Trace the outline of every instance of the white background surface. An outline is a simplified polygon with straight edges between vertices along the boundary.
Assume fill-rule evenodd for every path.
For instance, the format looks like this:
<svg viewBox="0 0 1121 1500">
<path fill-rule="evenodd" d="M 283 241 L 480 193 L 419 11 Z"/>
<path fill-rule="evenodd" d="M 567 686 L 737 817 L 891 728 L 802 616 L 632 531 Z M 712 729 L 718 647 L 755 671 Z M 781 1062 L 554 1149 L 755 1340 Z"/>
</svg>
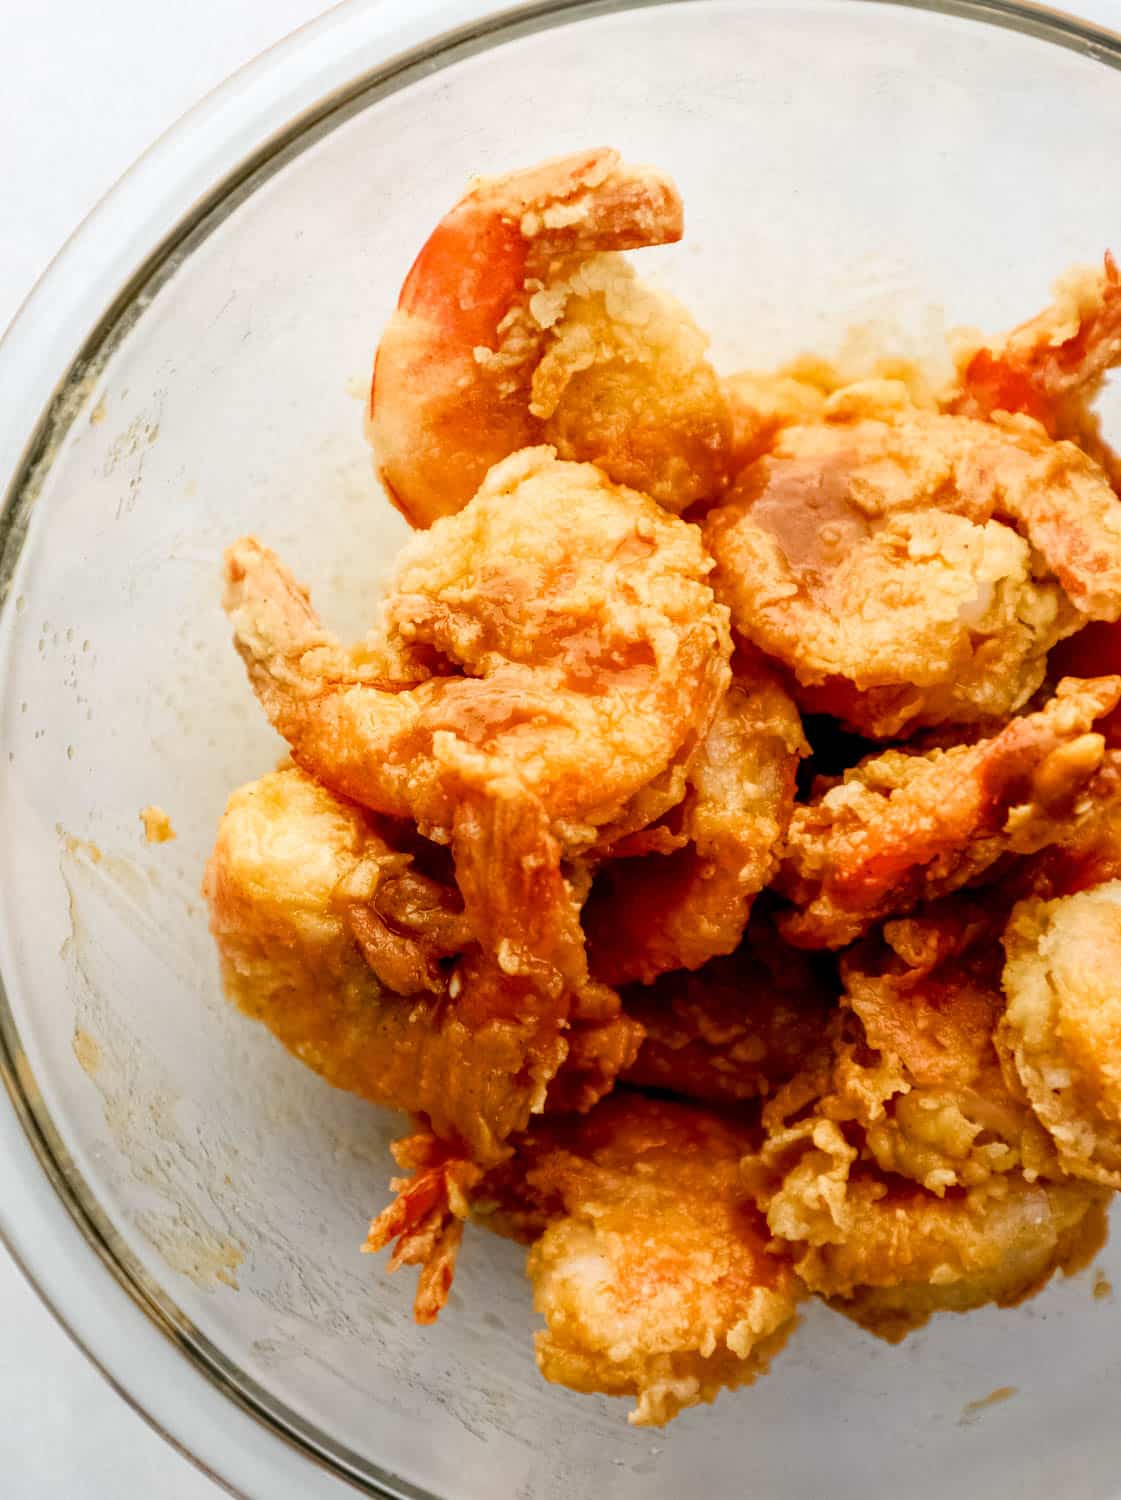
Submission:
<svg viewBox="0 0 1121 1500">
<path fill-rule="evenodd" d="M 0 328 L 5 327 L 64 239 L 146 146 L 210 89 L 274 41 L 330 7 L 321 0 L 36 0 L 0 0 L 0 52 L 6 77 L 0 95 Z M 12 1500 L 217 1500 L 224 1493 L 175 1452 L 126 1406 L 65 1336 L 0 1248 L 0 1496 Z"/>
<path fill-rule="evenodd" d="M 320 0 L 102 0 L 0 0 L 0 48 L 6 78 L 0 98 L 0 170 L 4 207 L 0 223 L 0 327 L 4 327 L 65 237 L 142 150 L 210 88 L 284 34 L 330 7 Z M 0 1493 L 15 1500 L 130 1500 L 151 1495 L 164 1500 L 216 1500 L 221 1491 L 163 1443 L 112 1391 L 70 1343 L 0 1249 Z M 1067 8 L 1121 30 L 1121 0 L 1080 0 Z"/>
</svg>

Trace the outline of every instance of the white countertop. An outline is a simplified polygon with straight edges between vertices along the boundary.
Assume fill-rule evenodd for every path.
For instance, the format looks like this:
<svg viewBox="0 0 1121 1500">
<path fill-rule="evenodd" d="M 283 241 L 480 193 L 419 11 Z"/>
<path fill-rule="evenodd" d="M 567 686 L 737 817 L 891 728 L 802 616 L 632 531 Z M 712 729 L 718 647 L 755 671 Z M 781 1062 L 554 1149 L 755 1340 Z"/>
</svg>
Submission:
<svg viewBox="0 0 1121 1500">
<path fill-rule="evenodd" d="M 209 89 L 269 44 L 330 7 L 322 0 L 272 0 L 230 4 L 228 0 L 101 0 L 95 7 L 86 0 L 0 0 L 6 84 L 0 96 L 0 173 L 6 207 L 0 238 L 0 327 L 5 326 L 64 238 L 143 149 Z M 16 1500 L 123 1500 L 156 1494 L 163 1500 L 214 1500 L 222 1492 L 154 1434 L 107 1385 L 65 1336 L 0 1249 L 0 1464 L 4 1495 Z M 1076 0 L 1065 8 L 1121 31 L 1121 0 Z"/>
</svg>

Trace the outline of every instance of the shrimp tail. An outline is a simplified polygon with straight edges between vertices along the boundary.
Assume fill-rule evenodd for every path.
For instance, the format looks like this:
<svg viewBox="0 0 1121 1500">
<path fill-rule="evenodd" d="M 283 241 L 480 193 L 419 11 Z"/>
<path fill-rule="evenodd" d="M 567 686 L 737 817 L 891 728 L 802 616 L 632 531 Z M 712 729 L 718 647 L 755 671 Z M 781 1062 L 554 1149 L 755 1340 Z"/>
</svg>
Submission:
<svg viewBox="0 0 1121 1500">
<path fill-rule="evenodd" d="M 396 1197 L 371 1223 L 362 1253 L 377 1253 L 394 1244 L 387 1268 L 391 1273 L 408 1264 L 421 1267 L 414 1304 L 414 1320 L 421 1325 L 433 1324 L 449 1296 L 465 1222 L 470 1210 L 469 1193 L 483 1175 L 481 1169 L 463 1157 L 455 1156 L 428 1131 L 395 1142 L 392 1148 L 397 1165 L 410 1170 L 410 1176 L 392 1179 L 390 1186 Z"/>
</svg>

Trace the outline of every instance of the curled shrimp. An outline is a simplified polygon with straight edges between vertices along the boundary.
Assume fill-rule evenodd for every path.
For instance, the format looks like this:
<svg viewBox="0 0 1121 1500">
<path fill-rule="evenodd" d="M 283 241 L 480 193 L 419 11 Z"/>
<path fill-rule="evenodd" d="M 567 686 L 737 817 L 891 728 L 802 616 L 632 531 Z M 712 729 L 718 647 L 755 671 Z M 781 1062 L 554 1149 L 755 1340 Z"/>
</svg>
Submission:
<svg viewBox="0 0 1121 1500">
<path fill-rule="evenodd" d="M 717 491 L 724 481 L 729 457 L 730 417 L 715 376 L 704 357 L 706 340 L 680 305 L 640 284 L 619 251 L 677 241 L 682 235 L 682 202 L 671 181 L 651 168 L 628 166 L 611 150 L 592 150 L 496 178 L 478 180 L 439 224 L 417 257 L 377 350 L 367 426 L 383 484 L 410 523 L 422 527 L 465 506 L 492 465 L 517 449 L 547 441 L 564 457 L 594 461 L 614 480 L 636 487 L 677 512 Z"/>
<path fill-rule="evenodd" d="M 384 609 L 385 650 L 376 641 L 362 652 L 348 652 L 323 630 L 303 591 L 271 552 L 246 538 L 227 553 L 227 605 L 237 645 L 268 718 L 290 744 L 294 760 L 331 789 L 387 816 L 414 820 L 425 837 L 450 845 L 471 931 L 505 974 L 579 991 L 587 980 L 583 934 L 561 859 L 594 841 L 707 730 L 729 678 L 727 619 L 705 580 L 710 566 L 696 531 L 639 494 L 612 485 L 592 466 L 558 462 L 549 450 L 530 450 L 497 467 L 467 509 L 444 520 L 406 549 Z M 383 675 L 386 655 L 408 664 L 414 680 L 396 683 Z"/>
<path fill-rule="evenodd" d="M 282 1044 L 333 1085 L 380 1104 L 422 1115 L 437 1138 L 469 1160 L 492 1164 L 508 1151 L 507 1140 L 544 1108 L 589 1108 L 635 1057 L 642 1027 L 621 1014 L 617 998 L 601 986 L 591 996 L 547 995 L 502 973 L 479 950 L 449 871 L 425 872 L 418 863 L 422 849 L 402 849 L 399 834 L 359 807 L 336 797 L 302 771 L 290 766 L 235 791 L 222 818 L 203 884 L 228 996 L 242 1011 L 267 1025 Z M 412 980 L 416 992 L 394 993 Z"/>
<path fill-rule="evenodd" d="M 686 796 L 665 818 L 614 845 L 593 884 L 583 917 L 594 972 L 607 984 L 648 983 L 672 969 L 698 969 L 711 958 L 731 953 L 741 941 L 755 896 L 774 876 L 794 805 L 795 775 L 799 759 L 807 750 L 797 709 L 768 669 L 741 650 L 735 661 L 733 680 L 688 771 Z"/>
<path fill-rule="evenodd" d="M 919 917 L 884 924 L 883 933 L 851 950 L 843 965 L 846 990 L 842 1004 L 804 1068 L 763 1107 L 764 1147 L 743 1163 L 744 1178 L 808 1288 L 873 1332 L 894 1342 L 940 1311 L 966 1311 L 988 1303 L 1009 1306 L 1036 1292 L 1056 1269 L 1078 1269 L 1103 1241 L 1105 1192 L 1067 1179 L 1046 1134 L 1019 1093 L 1004 1086 L 995 1044 L 1002 1007 L 998 936 L 1008 902 L 954 896 L 931 906 Z"/>
<path fill-rule="evenodd" d="M 919 408 L 899 382 L 878 381 L 837 390 L 826 400 L 820 419 L 783 426 L 762 456 L 748 466 L 705 522 L 706 542 L 716 560 L 715 587 L 730 608 L 735 629 L 789 669 L 792 694 L 804 710 L 838 717 L 859 734 L 892 740 L 919 728 L 1004 717 L 1022 707 L 1043 682 L 1050 648 L 1092 620 L 1116 620 L 1121 612 L 1121 506 L 1100 466 L 1072 442 L 1055 442 L 1023 415 L 988 421 Z"/>
<path fill-rule="evenodd" d="M 414 1137 L 398 1146 L 397 1161 L 414 1166 L 411 1178 L 395 1180 L 396 1199 L 373 1223 L 367 1249 L 380 1249 L 397 1238 L 396 1264 L 420 1264 L 427 1314 L 431 1291 L 445 1295 L 449 1247 L 456 1246 L 466 1214 L 531 1246 L 527 1269 L 545 1326 L 536 1336 L 537 1362 L 545 1378 L 575 1390 L 636 1398 L 633 1425 L 663 1424 L 684 1408 L 713 1400 L 721 1389 L 743 1387 L 764 1372 L 794 1326 L 799 1291 L 787 1265 L 768 1251 L 766 1228 L 739 1181 L 739 1160 L 755 1143 L 748 1127 L 708 1110 L 619 1091 L 584 1116 L 543 1120 L 518 1140 L 515 1155 L 485 1175 L 465 1178 L 433 1141 Z"/>
<path fill-rule="evenodd" d="M 979 878 L 1006 854 L 1026 854 L 1069 842 L 1081 825 L 1094 822 L 1114 791 L 1115 775 L 1106 763 L 1105 738 L 1094 727 L 1121 700 L 1121 676 L 1062 680 L 1054 696 L 1040 711 L 1012 720 L 991 738 L 932 752 L 889 750 L 867 758 L 833 784 L 825 783 L 810 801 L 796 808 L 776 886 L 798 908 L 779 917 L 780 929 L 789 942 L 810 947 L 842 947 L 868 931 L 880 917 L 913 910 L 919 903 L 951 892 Z"/>
</svg>

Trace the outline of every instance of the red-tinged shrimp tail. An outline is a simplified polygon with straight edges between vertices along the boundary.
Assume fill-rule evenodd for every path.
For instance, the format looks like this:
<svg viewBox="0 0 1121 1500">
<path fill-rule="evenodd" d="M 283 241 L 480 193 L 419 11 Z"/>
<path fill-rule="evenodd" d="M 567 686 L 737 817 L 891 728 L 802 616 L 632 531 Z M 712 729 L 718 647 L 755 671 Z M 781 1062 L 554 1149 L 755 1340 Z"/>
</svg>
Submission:
<svg viewBox="0 0 1121 1500">
<path fill-rule="evenodd" d="M 958 413 L 986 418 L 998 411 L 1026 414 L 1041 422 L 1052 436 L 1077 436 L 1086 414 L 1077 409 L 1078 397 L 1092 397 L 1102 376 L 1121 361 L 1121 275 L 1113 254 L 1106 252 L 1101 273 L 1085 269 L 1073 273 L 1057 286 L 1054 304 L 1003 337 L 967 354 L 960 371 L 960 388 L 950 408 Z"/>
<path fill-rule="evenodd" d="M 405 1265 L 418 1265 L 420 1270 L 414 1306 L 415 1322 L 425 1325 L 433 1323 L 448 1299 L 469 1206 L 469 1192 L 482 1175 L 481 1169 L 465 1159 L 456 1156 L 430 1133 L 424 1132 L 394 1143 L 393 1152 L 399 1165 L 410 1170 L 411 1176 L 392 1179 L 391 1188 L 398 1196 L 371 1222 L 363 1253 L 377 1253 L 395 1242 L 387 1269 L 392 1272 Z"/>
</svg>

